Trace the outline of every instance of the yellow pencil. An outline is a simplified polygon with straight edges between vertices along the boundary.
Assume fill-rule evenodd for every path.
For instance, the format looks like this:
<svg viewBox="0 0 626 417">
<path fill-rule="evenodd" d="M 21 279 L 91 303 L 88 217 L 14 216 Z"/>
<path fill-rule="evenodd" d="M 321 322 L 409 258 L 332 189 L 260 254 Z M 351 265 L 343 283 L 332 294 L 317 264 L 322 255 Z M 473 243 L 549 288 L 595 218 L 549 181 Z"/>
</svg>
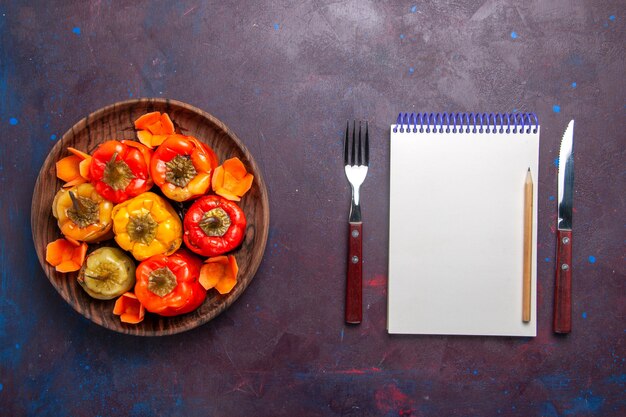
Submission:
<svg viewBox="0 0 626 417">
<path fill-rule="evenodd" d="M 531 298 L 532 252 L 533 208 L 533 183 L 530 168 L 528 168 L 527 174 L 524 187 L 524 239 L 523 262 L 523 322 L 530 322 Z"/>
</svg>

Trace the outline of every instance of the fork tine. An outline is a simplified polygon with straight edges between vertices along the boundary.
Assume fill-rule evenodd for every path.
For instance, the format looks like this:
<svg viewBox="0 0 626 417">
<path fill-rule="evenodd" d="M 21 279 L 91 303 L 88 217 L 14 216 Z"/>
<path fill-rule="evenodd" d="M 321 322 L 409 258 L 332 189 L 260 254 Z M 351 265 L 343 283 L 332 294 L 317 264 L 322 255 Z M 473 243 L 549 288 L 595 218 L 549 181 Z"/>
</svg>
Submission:
<svg viewBox="0 0 626 417">
<path fill-rule="evenodd" d="M 356 165 L 362 165 L 362 136 L 361 131 L 362 133 L 361 126 L 361 120 L 359 124 L 358 144 L 357 145 L 357 160 Z"/>
<path fill-rule="evenodd" d="M 345 136 L 344 143 L 344 165 L 348 165 L 348 161 L 349 143 L 349 121 L 347 121 Z"/>
<path fill-rule="evenodd" d="M 368 126 L 368 122 L 366 121 L 365 137 L 364 152 L 364 165 L 368 166 L 369 164 L 369 141 Z"/>
<path fill-rule="evenodd" d="M 355 150 L 356 142 L 356 137 L 355 139 L 356 129 L 355 120 L 353 120 L 352 142 L 351 155 L 350 160 L 350 164 L 353 165 L 355 164 L 356 148 Z"/>
</svg>

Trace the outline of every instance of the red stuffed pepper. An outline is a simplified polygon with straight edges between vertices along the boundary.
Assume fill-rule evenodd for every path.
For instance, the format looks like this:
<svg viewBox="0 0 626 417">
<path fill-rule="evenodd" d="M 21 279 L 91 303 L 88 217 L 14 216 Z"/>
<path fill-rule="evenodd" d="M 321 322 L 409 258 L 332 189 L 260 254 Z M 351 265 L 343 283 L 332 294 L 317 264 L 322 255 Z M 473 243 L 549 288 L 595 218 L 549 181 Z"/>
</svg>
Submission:
<svg viewBox="0 0 626 417">
<path fill-rule="evenodd" d="M 180 250 L 170 256 L 162 255 L 155 255 L 140 263 L 136 270 L 135 295 L 147 311 L 164 316 L 174 316 L 183 314 L 193 311 L 203 303 L 206 297 L 206 291 L 199 282 L 199 278 L 202 262 L 199 258 L 184 250 Z"/>
<path fill-rule="evenodd" d="M 120 141 L 113 140 L 101 143 L 93 154 L 90 169 L 91 182 L 102 197 L 115 203 L 120 203 L 151 189 L 153 182 L 149 173 L 149 167 L 152 151 L 145 146 L 137 142 L 124 140 Z"/>
<path fill-rule="evenodd" d="M 155 182 L 159 186 L 166 197 L 179 202 L 188 200 L 205 194 L 210 187 L 212 171 L 218 166 L 218 158 L 212 149 L 195 138 L 181 135 L 170 135 L 156 150 L 151 162 L 151 174 Z"/>
<path fill-rule="evenodd" d="M 198 254 L 206 257 L 217 256 L 228 252 L 239 246 L 244 238 L 246 227 L 246 219 L 244 213 L 236 203 L 216 195 L 211 195 L 200 198 L 194 202 L 187 212 L 184 219 L 184 233 L 183 238 L 186 245 L 189 249 Z"/>
</svg>

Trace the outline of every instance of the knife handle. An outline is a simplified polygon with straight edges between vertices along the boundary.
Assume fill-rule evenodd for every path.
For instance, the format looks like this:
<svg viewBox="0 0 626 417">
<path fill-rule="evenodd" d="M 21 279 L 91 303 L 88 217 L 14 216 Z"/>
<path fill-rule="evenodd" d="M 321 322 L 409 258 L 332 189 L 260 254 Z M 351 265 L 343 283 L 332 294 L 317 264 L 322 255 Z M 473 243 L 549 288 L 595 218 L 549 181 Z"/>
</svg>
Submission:
<svg viewBox="0 0 626 417">
<path fill-rule="evenodd" d="M 346 302 L 345 319 L 346 323 L 359 324 L 362 320 L 362 223 L 349 223 L 349 241 L 348 262 L 346 288 Z"/>
<path fill-rule="evenodd" d="M 555 283 L 554 314 L 554 318 L 553 325 L 555 333 L 568 334 L 571 330 L 571 288 L 572 266 L 572 230 L 557 230 L 556 278 Z"/>
</svg>

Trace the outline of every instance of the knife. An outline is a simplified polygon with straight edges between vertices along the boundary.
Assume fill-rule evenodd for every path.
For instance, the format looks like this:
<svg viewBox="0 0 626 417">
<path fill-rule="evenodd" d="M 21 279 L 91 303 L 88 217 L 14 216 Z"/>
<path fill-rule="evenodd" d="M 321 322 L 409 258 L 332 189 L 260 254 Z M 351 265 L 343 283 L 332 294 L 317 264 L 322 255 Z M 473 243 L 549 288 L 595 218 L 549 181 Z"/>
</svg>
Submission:
<svg viewBox="0 0 626 417">
<path fill-rule="evenodd" d="M 572 222 L 574 168 L 573 149 L 574 119 L 568 125 L 563 135 L 560 147 L 558 167 L 558 211 L 557 234 L 556 269 L 555 280 L 554 317 L 553 325 L 554 332 L 564 334 L 571 333 L 571 290 L 572 268 Z"/>
</svg>

